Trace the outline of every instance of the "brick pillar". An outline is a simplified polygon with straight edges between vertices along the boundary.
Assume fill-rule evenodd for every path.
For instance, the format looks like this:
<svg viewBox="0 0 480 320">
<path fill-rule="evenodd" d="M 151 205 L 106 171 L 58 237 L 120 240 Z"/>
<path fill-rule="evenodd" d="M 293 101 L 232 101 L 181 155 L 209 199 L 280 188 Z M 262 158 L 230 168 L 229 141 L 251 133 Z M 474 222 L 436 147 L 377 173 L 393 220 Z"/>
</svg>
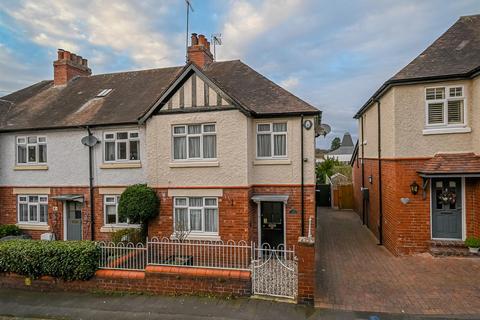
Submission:
<svg viewBox="0 0 480 320">
<path fill-rule="evenodd" d="M 307 304 L 313 304 L 314 300 L 315 276 L 315 255 L 314 238 L 300 237 L 298 240 L 297 250 L 298 266 L 298 291 L 297 302 Z"/>
</svg>

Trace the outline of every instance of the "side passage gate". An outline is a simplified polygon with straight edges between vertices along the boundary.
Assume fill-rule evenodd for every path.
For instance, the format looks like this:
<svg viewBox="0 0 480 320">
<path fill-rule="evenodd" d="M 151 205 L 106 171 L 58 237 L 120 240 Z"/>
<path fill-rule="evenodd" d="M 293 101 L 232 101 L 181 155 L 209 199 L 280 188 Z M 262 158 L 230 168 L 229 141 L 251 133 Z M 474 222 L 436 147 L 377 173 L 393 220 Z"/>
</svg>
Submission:
<svg viewBox="0 0 480 320">
<path fill-rule="evenodd" d="M 258 295 L 263 295 L 295 299 L 297 295 L 298 273 L 297 260 L 294 250 L 287 250 L 280 246 L 276 248 L 271 248 L 265 244 L 260 248 L 255 248 L 253 253 L 252 266 L 252 278 L 253 294 Z"/>
</svg>

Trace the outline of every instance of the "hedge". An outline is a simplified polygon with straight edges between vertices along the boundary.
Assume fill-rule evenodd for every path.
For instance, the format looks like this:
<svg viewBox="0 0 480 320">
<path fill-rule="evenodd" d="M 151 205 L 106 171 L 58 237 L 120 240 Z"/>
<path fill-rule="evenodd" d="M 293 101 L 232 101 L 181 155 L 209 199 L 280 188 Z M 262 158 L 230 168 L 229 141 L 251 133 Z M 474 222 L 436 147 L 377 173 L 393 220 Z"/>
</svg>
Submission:
<svg viewBox="0 0 480 320">
<path fill-rule="evenodd" d="M 0 238 L 2 238 L 8 236 L 16 236 L 21 234 L 22 233 L 20 229 L 15 225 L 0 225 Z"/>
<path fill-rule="evenodd" d="M 100 255 L 100 249 L 94 242 L 88 241 L 52 241 L 30 240 L 12 240 L 8 241 L 0 242 L 0 272 L 9 272 L 27 276 L 35 279 L 44 276 L 50 276 L 67 280 L 86 280 L 92 277 L 98 268 L 98 264 Z"/>
</svg>

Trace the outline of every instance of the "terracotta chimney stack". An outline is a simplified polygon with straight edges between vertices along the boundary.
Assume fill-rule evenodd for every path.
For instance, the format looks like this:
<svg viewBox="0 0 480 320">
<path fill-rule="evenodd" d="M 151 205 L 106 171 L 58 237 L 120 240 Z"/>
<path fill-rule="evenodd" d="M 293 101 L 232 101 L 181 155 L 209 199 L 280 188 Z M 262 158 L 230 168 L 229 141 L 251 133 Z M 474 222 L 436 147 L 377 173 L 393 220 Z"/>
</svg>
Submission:
<svg viewBox="0 0 480 320">
<path fill-rule="evenodd" d="M 53 62 L 54 70 L 54 85 L 65 85 L 73 78 L 77 76 L 91 76 L 91 70 L 88 66 L 88 62 L 87 59 L 83 59 L 82 57 L 68 51 L 62 49 L 58 49 L 57 54 L 57 60 Z"/>
<path fill-rule="evenodd" d="M 204 68 L 213 62 L 213 56 L 210 50 L 210 44 L 204 35 L 200 34 L 197 38 L 197 33 L 192 33 L 191 38 L 191 44 L 188 48 L 188 61 L 194 63 L 201 68 Z"/>
</svg>

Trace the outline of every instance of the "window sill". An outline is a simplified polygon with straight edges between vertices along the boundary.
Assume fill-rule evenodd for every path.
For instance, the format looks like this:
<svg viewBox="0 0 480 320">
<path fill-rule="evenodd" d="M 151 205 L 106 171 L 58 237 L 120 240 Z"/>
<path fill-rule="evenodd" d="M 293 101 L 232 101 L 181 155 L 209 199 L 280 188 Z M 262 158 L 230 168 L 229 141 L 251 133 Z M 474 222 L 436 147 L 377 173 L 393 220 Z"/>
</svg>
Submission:
<svg viewBox="0 0 480 320">
<path fill-rule="evenodd" d="M 44 170 L 48 170 L 48 166 L 46 165 L 16 165 L 14 168 L 15 171 L 31 171 Z"/>
<path fill-rule="evenodd" d="M 427 135 L 444 134 L 465 133 L 470 133 L 472 128 L 468 127 L 441 127 L 439 128 L 429 128 L 425 129 L 422 131 L 423 135 Z"/>
<path fill-rule="evenodd" d="M 209 235 L 195 234 L 189 234 L 186 238 L 186 240 L 197 240 L 216 241 L 221 241 L 221 237 L 219 235 L 215 235 L 207 234 Z M 170 237 L 171 240 L 177 240 L 177 238 L 174 233 Z"/>
<path fill-rule="evenodd" d="M 143 165 L 139 162 L 137 163 L 104 163 L 100 165 L 100 168 L 103 169 L 122 169 L 137 168 L 141 168 L 142 166 Z"/>
<path fill-rule="evenodd" d="M 126 229 L 136 229 L 140 228 L 140 225 L 105 225 L 100 228 L 100 232 L 111 233 L 115 232 L 119 230 Z"/>
<path fill-rule="evenodd" d="M 36 224 L 18 223 L 16 225 L 19 229 L 26 230 L 46 231 L 50 231 L 51 229 L 49 225 Z"/>
<path fill-rule="evenodd" d="M 253 165 L 289 165 L 293 162 L 291 160 L 285 159 L 258 159 L 253 161 Z"/>
<path fill-rule="evenodd" d="M 219 162 L 217 161 L 189 161 L 187 162 L 170 162 L 169 165 L 170 168 L 178 168 L 197 167 L 219 167 Z"/>
</svg>

